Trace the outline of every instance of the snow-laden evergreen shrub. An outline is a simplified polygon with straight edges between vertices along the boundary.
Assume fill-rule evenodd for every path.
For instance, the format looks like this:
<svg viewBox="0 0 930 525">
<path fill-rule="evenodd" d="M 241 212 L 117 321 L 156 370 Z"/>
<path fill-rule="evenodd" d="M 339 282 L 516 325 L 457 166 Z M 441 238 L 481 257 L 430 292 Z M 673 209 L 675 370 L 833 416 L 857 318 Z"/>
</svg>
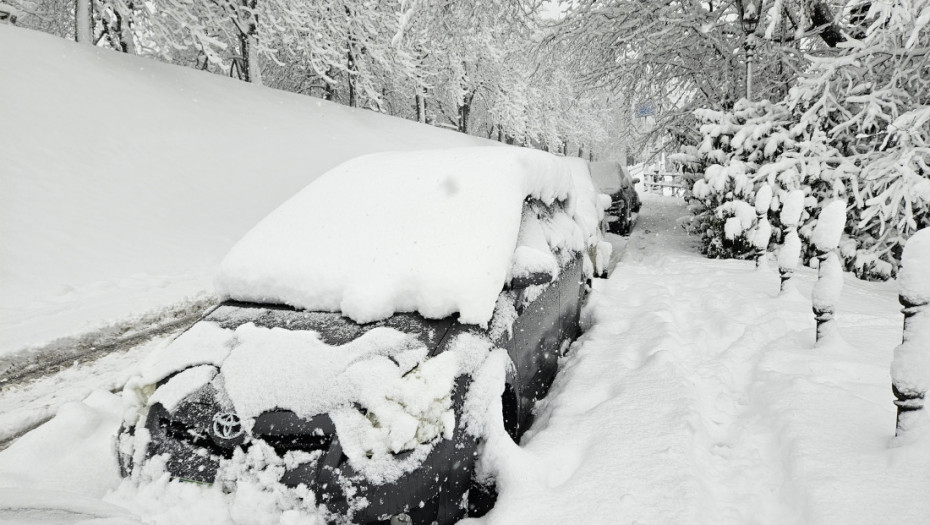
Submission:
<svg viewBox="0 0 930 525">
<path fill-rule="evenodd" d="M 863 276 L 888 278 L 896 273 L 903 245 L 908 237 L 921 228 L 930 225 L 930 51 L 930 0 L 903 0 L 894 2 L 872 2 L 867 17 L 869 26 L 861 40 L 852 39 L 840 45 L 840 56 L 811 57 L 811 66 L 788 95 L 786 104 L 797 117 L 799 130 L 811 142 L 811 150 L 804 154 L 812 158 L 819 153 L 815 149 L 836 151 L 835 170 L 841 174 L 837 181 L 848 192 L 849 204 L 846 232 L 854 242 L 848 242 L 840 248 L 849 265 Z"/>
<path fill-rule="evenodd" d="M 810 57 L 811 65 L 783 102 L 738 102 L 732 112 L 696 110 L 702 142 L 674 157 L 696 173 L 688 199 L 693 216 L 688 229 L 702 236 L 705 254 L 715 257 L 748 257 L 750 243 L 727 238 L 724 224 L 730 216 L 723 204 L 740 200 L 750 203 L 755 190 L 765 183 L 772 187 L 774 195 L 768 219 L 774 228 L 773 242 L 780 242 L 781 225 L 776 212 L 789 191 L 800 188 L 807 195 L 798 232 L 804 244 L 804 260 L 812 255 L 809 240 L 821 206 L 838 198 L 847 202 L 847 222 L 839 250 L 846 268 L 863 277 L 886 279 L 895 275 L 904 241 L 914 232 L 930 225 L 930 14 L 930 0 L 909 0 L 889 3 L 872 3 L 867 17 L 871 24 L 861 39 L 841 43 L 835 55 Z M 743 241 L 751 240 L 752 227 L 742 233 Z"/>
<path fill-rule="evenodd" d="M 782 226 L 777 212 L 789 192 L 803 187 L 808 196 L 823 193 L 833 197 L 833 181 L 836 177 L 835 171 L 820 157 L 805 155 L 810 147 L 819 147 L 819 141 L 812 144 L 801 135 L 803 129 L 797 127 L 792 115 L 785 105 L 762 101 L 751 103 L 741 99 L 731 112 L 696 110 L 695 115 L 700 123 L 701 142 L 699 146 L 686 148 L 672 159 L 684 164 L 697 175 L 692 178 L 688 197 L 690 210 L 693 216 L 687 227 L 690 232 L 702 236 L 702 251 L 710 257 L 745 258 L 753 255 L 753 238 L 760 225 L 754 209 L 751 223 L 740 223 L 742 229 L 737 233 L 734 218 L 739 210 L 746 210 L 745 219 L 754 206 L 757 193 L 763 186 L 768 186 L 772 192 L 767 220 L 772 230 L 771 242 L 781 242 Z M 815 197 L 805 201 L 807 211 L 802 218 L 802 227 L 819 200 Z"/>
</svg>

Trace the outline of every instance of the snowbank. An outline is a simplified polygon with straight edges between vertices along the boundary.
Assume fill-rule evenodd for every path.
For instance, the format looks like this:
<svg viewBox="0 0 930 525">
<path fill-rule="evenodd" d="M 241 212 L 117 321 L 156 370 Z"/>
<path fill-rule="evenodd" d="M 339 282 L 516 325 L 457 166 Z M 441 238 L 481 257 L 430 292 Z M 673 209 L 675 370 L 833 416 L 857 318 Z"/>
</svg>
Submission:
<svg viewBox="0 0 930 525">
<path fill-rule="evenodd" d="M 98 390 L 93 392 L 82 403 L 75 402 L 64 405 L 52 420 L 28 434 L 28 439 L 21 439 L 12 444 L 0 457 L 0 487 L 10 487 L 18 489 L 28 489 L 36 495 L 43 491 L 60 491 L 98 499 L 121 482 L 113 446 L 113 440 L 121 420 L 122 401 L 119 397 L 108 392 Z M 0 490 L 0 503 L 4 495 Z"/>
<path fill-rule="evenodd" d="M 221 264 L 216 289 L 223 295 L 238 300 L 289 305 L 303 309 L 339 312 L 361 323 L 384 319 L 396 312 L 418 312 L 429 318 L 442 318 L 458 312 L 463 323 L 487 326 L 500 292 L 512 273 L 526 273 L 525 268 L 512 268 L 525 200 L 530 197 L 546 204 L 563 203 L 551 218 L 540 217 L 540 246 L 525 246 L 544 257 L 560 250 L 584 251 L 597 232 L 597 208 L 590 182 L 583 193 L 577 192 L 573 165 L 562 158 L 541 151 L 512 147 L 497 147 L 376 154 L 353 159 L 326 173 L 255 226 L 231 251 Z M 520 257 L 531 267 L 553 267 L 537 257 Z"/>
<path fill-rule="evenodd" d="M 266 214 L 326 170 L 350 158 L 377 151 L 458 147 L 494 143 L 453 132 L 203 73 L 70 42 L 39 33 L 0 24 L 0 240 L 0 356 L 164 306 L 210 290 L 215 267 L 234 242 Z"/>
</svg>

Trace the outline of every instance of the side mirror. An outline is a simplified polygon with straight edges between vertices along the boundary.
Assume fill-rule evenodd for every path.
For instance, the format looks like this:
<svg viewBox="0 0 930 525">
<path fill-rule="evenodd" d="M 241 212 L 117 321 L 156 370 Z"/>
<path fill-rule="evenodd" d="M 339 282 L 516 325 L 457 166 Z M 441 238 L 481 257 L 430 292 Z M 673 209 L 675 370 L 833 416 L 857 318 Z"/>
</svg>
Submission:
<svg viewBox="0 0 930 525">
<path fill-rule="evenodd" d="M 640 178 L 638 177 L 633 179 L 633 184 L 638 184 L 642 182 Z"/>
<path fill-rule="evenodd" d="M 525 276 L 513 277 L 511 281 L 510 288 L 514 290 L 521 290 L 531 286 L 547 284 L 552 282 L 552 275 L 547 272 L 533 272 Z"/>
</svg>

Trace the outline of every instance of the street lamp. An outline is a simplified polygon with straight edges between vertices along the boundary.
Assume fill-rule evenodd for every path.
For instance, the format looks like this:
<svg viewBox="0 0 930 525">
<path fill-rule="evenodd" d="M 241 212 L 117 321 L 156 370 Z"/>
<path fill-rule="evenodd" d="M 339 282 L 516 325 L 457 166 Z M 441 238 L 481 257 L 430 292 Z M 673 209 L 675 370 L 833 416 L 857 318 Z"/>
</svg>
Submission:
<svg viewBox="0 0 930 525">
<path fill-rule="evenodd" d="M 746 36 L 744 45 L 746 52 L 746 96 L 747 100 L 751 100 L 752 84 L 752 64 L 755 48 L 755 43 L 753 39 L 753 35 L 756 29 L 760 19 L 762 0 L 736 0 L 736 4 L 741 26 Z"/>
</svg>

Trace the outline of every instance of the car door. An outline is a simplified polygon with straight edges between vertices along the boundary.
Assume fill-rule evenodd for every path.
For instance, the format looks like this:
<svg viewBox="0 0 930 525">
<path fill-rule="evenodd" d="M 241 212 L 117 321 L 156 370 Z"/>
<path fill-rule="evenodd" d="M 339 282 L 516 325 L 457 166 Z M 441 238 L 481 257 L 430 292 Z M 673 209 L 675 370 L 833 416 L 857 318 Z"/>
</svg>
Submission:
<svg viewBox="0 0 930 525">
<path fill-rule="evenodd" d="M 531 411 L 536 401 L 546 395 L 557 365 L 558 347 L 562 333 L 559 303 L 560 288 L 558 280 L 546 286 L 537 297 L 518 308 L 518 316 L 513 325 L 513 348 L 510 355 L 516 370 L 520 408 L 520 429 L 526 429 L 531 423 Z M 523 301 L 518 300 L 518 305 Z"/>
<path fill-rule="evenodd" d="M 514 323 L 511 357 L 516 369 L 520 407 L 520 429 L 528 428 L 532 421 L 532 408 L 538 400 L 546 396 L 557 371 L 562 343 L 575 338 L 579 332 L 578 321 L 583 290 L 581 253 L 577 255 L 561 269 L 559 278 L 550 284 L 523 307 Z"/>
<path fill-rule="evenodd" d="M 587 290 L 583 270 L 582 254 L 579 253 L 563 270 L 559 280 L 560 296 L 560 322 L 562 331 L 560 339 L 560 354 L 564 354 L 565 349 L 561 347 L 579 336 L 580 332 L 580 326 L 579 322 L 581 309 Z"/>
</svg>

